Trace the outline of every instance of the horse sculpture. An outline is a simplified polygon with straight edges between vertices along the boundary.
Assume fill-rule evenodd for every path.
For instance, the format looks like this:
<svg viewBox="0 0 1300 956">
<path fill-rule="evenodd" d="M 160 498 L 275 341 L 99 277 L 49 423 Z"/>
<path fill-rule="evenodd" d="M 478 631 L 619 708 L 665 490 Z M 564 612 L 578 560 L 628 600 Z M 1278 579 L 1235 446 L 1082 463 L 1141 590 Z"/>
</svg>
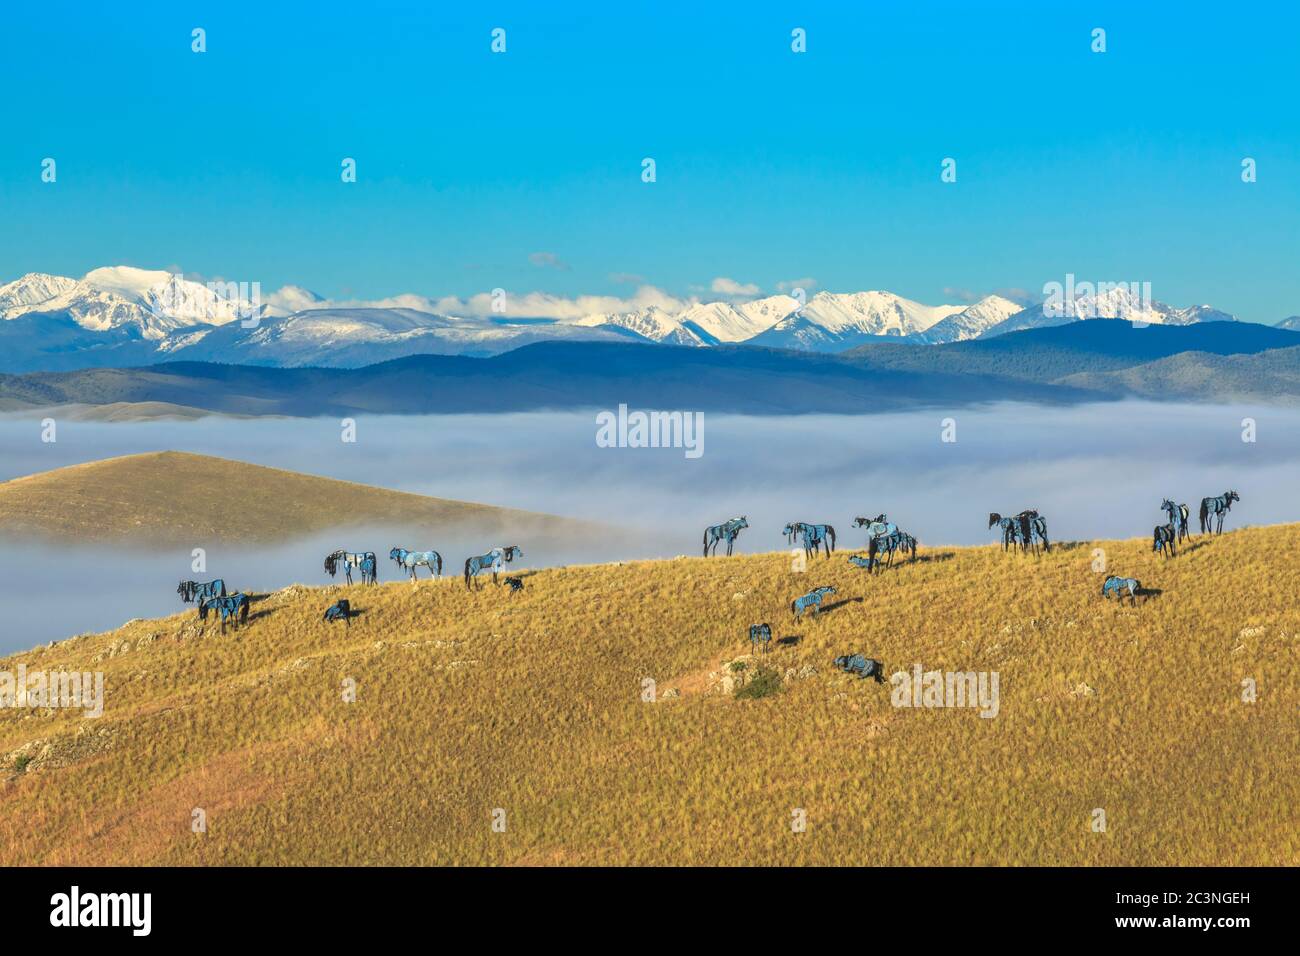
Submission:
<svg viewBox="0 0 1300 956">
<path fill-rule="evenodd" d="M 884 552 L 885 558 L 885 566 L 892 567 L 893 556 L 897 550 L 914 558 L 916 551 L 916 539 L 905 532 L 897 531 L 873 537 L 868 543 L 868 570 L 873 570 L 880 565 L 881 561 L 879 555 Z"/>
<path fill-rule="evenodd" d="M 416 567 L 423 566 L 429 568 L 432 577 L 440 577 L 442 569 L 442 557 L 437 551 L 409 551 L 405 548 L 395 547 L 390 550 L 390 559 L 408 571 L 412 580 L 416 580 Z"/>
<path fill-rule="evenodd" d="M 1036 510 L 1030 509 L 1011 517 L 1004 517 L 997 513 L 990 513 L 988 527 L 992 528 L 996 525 L 1001 529 L 1003 550 L 1017 546 L 1023 551 L 1033 549 L 1036 554 L 1041 541 L 1045 551 L 1050 552 L 1050 542 L 1047 535 L 1046 521 Z"/>
<path fill-rule="evenodd" d="M 811 606 L 814 617 L 818 614 L 823 603 L 824 598 L 836 593 L 836 589 L 832 587 L 819 587 L 793 600 L 791 605 L 793 617 L 799 618 L 804 611 Z"/>
<path fill-rule="evenodd" d="M 898 531 L 897 525 L 889 521 L 886 515 L 882 513 L 874 518 L 856 517 L 854 523 L 854 528 L 866 528 L 869 538 Z"/>
<path fill-rule="evenodd" d="M 801 522 L 793 522 L 786 525 L 783 530 L 789 543 L 793 543 L 796 534 L 801 536 L 805 554 L 807 558 L 815 557 L 819 552 L 819 548 L 824 547 L 828 558 L 835 548 L 836 534 L 835 529 L 829 525 L 814 525 Z"/>
<path fill-rule="evenodd" d="M 514 558 L 523 556 L 522 549 L 516 546 L 494 548 L 486 554 L 467 558 L 464 567 L 464 579 L 467 589 L 472 587 L 471 579 L 484 569 L 491 569 L 493 584 L 498 584 L 498 573 L 502 570 L 503 564 L 511 562 Z"/>
<path fill-rule="evenodd" d="M 771 626 L 767 623 L 751 625 L 749 629 L 749 637 L 752 647 L 757 647 L 761 645 L 762 652 L 766 653 L 769 649 L 772 636 Z"/>
<path fill-rule="evenodd" d="M 1154 527 L 1153 536 L 1153 551 L 1162 553 L 1166 559 L 1176 556 L 1175 544 L 1176 534 L 1172 523 Z"/>
<path fill-rule="evenodd" d="M 203 583 L 192 581 L 181 581 L 178 586 L 177 592 L 181 597 L 183 603 L 193 603 L 196 599 L 200 601 L 226 595 L 227 593 L 226 586 L 223 579 L 216 579 L 209 582 Z"/>
<path fill-rule="evenodd" d="M 703 557 L 710 557 L 710 545 L 715 556 L 719 542 L 726 541 L 726 555 L 731 557 L 735 540 L 742 529 L 748 528 L 747 516 L 740 516 L 727 521 L 722 524 L 706 528 L 703 537 Z"/>
<path fill-rule="evenodd" d="M 346 599 L 341 599 L 326 609 L 323 619 L 327 622 L 333 622 L 342 619 L 349 628 L 351 614 L 349 601 Z"/>
<path fill-rule="evenodd" d="M 335 577 L 340 563 L 342 564 L 348 586 L 352 584 L 352 569 L 357 568 L 361 570 L 363 584 L 372 584 L 377 583 L 377 560 L 374 552 L 352 553 L 341 549 L 333 552 L 325 558 L 324 568 L 331 578 Z"/>
<path fill-rule="evenodd" d="M 522 578 L 518 576 L 506 576 L 504 582 L 510 589 L 511 594 L 522 592 L 524 589 L 524 583 Z"/>
<path fill-rule="evenodd" d="M 1170 499 L 1163 499 L 1160 508 L 1165 511 L 1168 518 L 1168 523 L 1174 527 L 1176 543 L 1180 543 L 1190 535 L 1188 524 L 1189 510 L 1187 504 L 1176 504 Z"/>
<path fill-rule="evenodd" d="M 869 659 L 861 654 L 839 656 L 832 661 L 835 667 L 851 674 L 856 674 L 860 678 L 874 678 L 879 684 L 884 682 L 883 663 L 875 659 Z"/>
<path fill-rule="evenodd" d="M 200 620 L 206 620 L 209 609 L 220 613 L 221 633 L 225 634 L 225 627 L 227 619 L 232 619 L 232 626 L 237 627 L 247 622 L 250 603 L 249 597 L 242 593 L 237 592 L 229 595 L 214 597 L 199 603 L 199 614 Z"/>
<path fill-rule="evenodd" d="M 1232 503 L 1240 500 L 1238 493 L 1231 490 L 1217 497 L 1202 499 L 1199 516 L 1201 533 L 1208 533 L 1212 522 L 1217 519 L 1214 535 L 1221 534 L 1224 517 L 1231 507 Z"/>
<path fill-rule="evenodd" d="M 1142 585 L 1134 578 L 1122 578 L 1118 576 L 1110 576 L 1104 582 L 1101 593 L 1106 599 L 1112 595 L 1117 596 L 1122 602 L 1123 592 L 1127 591 L 1133 604 L 1136 605 L 1136 595 Z"/>
</svg>

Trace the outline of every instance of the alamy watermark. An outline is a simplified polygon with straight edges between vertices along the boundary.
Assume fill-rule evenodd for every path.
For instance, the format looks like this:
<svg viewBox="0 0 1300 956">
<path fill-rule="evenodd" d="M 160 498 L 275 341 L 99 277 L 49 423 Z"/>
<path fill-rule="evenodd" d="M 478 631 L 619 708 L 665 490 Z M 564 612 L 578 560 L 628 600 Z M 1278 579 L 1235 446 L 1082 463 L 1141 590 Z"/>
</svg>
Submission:
<svg viewBox="0 0 1300 956">
<path fill-rule="evenodd" d="M 704 413 L 681 411 L 629 411 L 627 404 L 619 404 L 617 412 L 601 411 L 596 415 L 596 445 L 602 448 L 685 448 L 685 459 L 695 459 L 701 457 L 704 451 Z"/>
<path fill-rule="evenodd" d="M 0 707 L 56 708 L 83 709 L 85 718 L 97 718 L 102 715 L 104 703 L 104 674 L 100 672 L 56 671 L 28 671 L 26 664 L 18 664 L 17 673 L 0 670 Z"/>
<path fill-rule="evenodd" d="M 1042 306 L 1045 317 L 1058 318 L 1072 316 L 1082 319 L 1100 318 L 1126 318 L 1149 314 L 1154 308 L 1150 282 L 1076 282 L 1074 273 L 1067 273 L 1065 283 L 1052 281 L 1044 284 L 1042 292 L 1045 298 Z M 1118 315 L 1105 316 L 1099 315 L 1099 307 L 1109 308 L 1113 305 Z"/>
<path fill-rule="evenodd" d="M 902 671 L 894 673 L 890 679 L 892 686 L 891 703 L 898 708 L 979 708 L 979 717 L 988 719 L 996 717 L 1000 710 L 999 675 L 998 671 L 929 671 L 923 672 L 921 663 L 914 663 L 912 672 Z"/>
</svg>

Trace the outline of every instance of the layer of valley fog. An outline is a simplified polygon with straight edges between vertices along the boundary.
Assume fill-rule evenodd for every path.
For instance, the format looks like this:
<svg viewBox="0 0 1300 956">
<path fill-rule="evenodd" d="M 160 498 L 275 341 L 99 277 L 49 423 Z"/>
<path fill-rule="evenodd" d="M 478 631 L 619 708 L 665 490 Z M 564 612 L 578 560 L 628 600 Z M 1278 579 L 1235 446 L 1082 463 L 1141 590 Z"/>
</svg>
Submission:
<svg viewBox="0 0 1300 956">
<path fill-rule="evenodd" d="M 335 548 L 379 553 L 381 582 L 398 576 L 386 553 L 393 546 L 441 551 L 451 574 L 467 556 L 500 544 L 522 544 L 525 568 L 700 553 L 703 527 L 745 514 L 751 527 L 737 541 L 741 554 L 786 549 L 781 526 L 796 520 L 834 525 L 844 554 L 864 544 L 852 518 L 885 513 L 927 547 L 993 542 L 986 516 L 1035 508 L 1047 516 L 1052 540 L 1146 536 L 1164 519 L 1158 505 L 1167 496 L 1196 508 L 1201 498 L 1235 488 L 1241 494 L 1226 527 L 1299 520 L 1300 409 L 1113 403 L 1063 408 L 1005 405 L 956 412 L 946 428 L 943 413 L 773 417 L 704 415 L 702 455 L 688 458 L 684 448 L 599 447 L 597 412 L 467 416 L 358 418 L 354 443 L 343 442 L 338 419 L 206 419 L 128 423 L 59 422 L 56 443 L 42 443 L 39 418 L 0 418 L 0 479 L 108 457 L 161 450 L 188 451 L 418 493 L 607 522 L 619 530 L 578 545 L 531 539 L 500 541 L 468 531 L 451 540 L 429 532 L 348 532 L 257 548 L 194 542 L 207 550 L 208 571 L 239 590 L 266 591 L 294 583 L 326 584 L 322 556 Z M 0 551 L 5 627 L 0 636 L 0 653 L 181 610 L 175 583 L 191 574 L 189 549 L 138 551 L 82 544 L 49 546 L 10 542 Z M 1243 441 L 1244 418 L 1254 420 L 1256 441 Z M 186 502 L 160 495 L 159 508 L 183 508 Z"/>
</svg>

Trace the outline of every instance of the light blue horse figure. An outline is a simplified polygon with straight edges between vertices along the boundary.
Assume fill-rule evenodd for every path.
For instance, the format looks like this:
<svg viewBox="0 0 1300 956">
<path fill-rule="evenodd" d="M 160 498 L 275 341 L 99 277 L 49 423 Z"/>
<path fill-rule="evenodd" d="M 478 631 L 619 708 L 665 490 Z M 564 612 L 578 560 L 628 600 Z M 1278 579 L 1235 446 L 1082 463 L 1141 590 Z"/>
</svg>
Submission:
<svg viewBox="0 0 1300 956">
<path fill-rule="evenodd" d="M 181 597 L 183 603 L 192 603 L 197 599 L 200 603 L 204 600 L 227 595 L 225 581 L 219 578 L 208 582 L 199 582 L 191 580 L 179 582 L 177 592 Z"/>
<path fill-rule="evenodd" d="M 869 571 L 873 568 L 875 558 L 858 553 L 848 556 L 848 561 L 858 567 Z"/>
<path fill-rule="evenodd" d="M 440 577 L 442 568 L 442 557 L 437 551 L 409 551 L 403 548 L 395 547 L 390 550 L 390 559 L 409 572 L 412 581 L 416 580 L 416 567 L 424 566 L 430 569 L 431 577 Z"/>
<path fill-rule="evenodd" d="M 801 536 L 805 557 L 811 558 L 816 556 L 820 548 L 824 547 L 828 558 L 835 548 L 836 534 L 835 529 L 829 525 L 815 525 L 802 522 L 791 522 L 784 527 L 783 532 L 789 543 L 793 543 L 796 534 Z"/>
<path fill-rule="evenodd" d="M 706 528 L 703 538 L 703 557 L 710 557 L 710 545 L 715 556 L 719 542 L 726 541 L 726 556 L 732 556 L 734 542 L 741 530 L 749 527 L 746 516 L 738 516 L 718 525 Z"/>
<path fill-rule="evenodd" d="M 814 616 L 818 614 L 825 598 L 836 593 L 836 589 L 832 587 L 818 587 L 794 600 L 791 605 L 793 616 L 797 618 L 801 616 L 803 611 L 811 607 Z"/>
<path fill-rule="evenodd" d="M 497 583 L 498 574 L 502 569 L 504 563 L 509 563 L 516 557 L 523 557 L 523 550 L 517 546 L 496 547 L 484 555 L 474 556 L 466 559 L 464 570 L 464 579 L 467 589 L 472 587 L 471 579 L 484 569 L 491 569 L 493 584 Z"/>
<path fill-rule="evenodd" d="M 887 515 L 882 513 L 874 518 L 856 517 L 854 521 L 854 528 L 865 528 L 869 539 L 897 532 L 899 527 L 887 519 Z"/>
<path fill-rule="evenodd" d="M 1190 536 L 1188 521 L 1190 512 L 1187 504 L 1176 504 L 1173 500 L 1165 498 L 1162 502 L 1160 508 L 1166 512 L 1169 524 L 1174 527 L 1176 542 L 1180 543 Z"/>
<path fill-rule="evenodd" d="M 331 578 L 335 576 L 340 564 L 342 564 L 348 586 L 352 584 L 352 571 L 354 567 L 362 570 L 362 583 L 377 583 L 377 561 L 373 552 L 353 553 L 340 549 L 333 552 L 325 558 L 324 568 Z M 369 561 L 369 572 L 366 567 L 367 558 Z"/>
<path fill-rule="evenodd" d="M 749 637 L 752 647 L 760 649 L 765 653 L 769 650 L 772 635 L 771 626 L 767 623 L 751 625 L 749 629 Z"/>
<path fill-rule="evenodd" d="M 1110 576 L 1105 581 L 1102 587 L 1102 596 L 1108 598 L 1112 595 L 1117 596 L 1122 601 L 1123 592 L 1127 590 L 1133 604 L 1136 605 L 1136 594 L 1142 587 L 1137 579 L 1129 578 L 1122 578 L 1118 576 Z"/>
<path fill-rule="evenodd" d="M 1240 497 L 1236 491 L 1230 490 L 1219 496 L 1203 499 L 1200 508 L 1199 517 L 1201 533 L 1221 534 L 1225 515 L 1230 511 L 1232 503 L 1240 501 Z"/>
</svg>

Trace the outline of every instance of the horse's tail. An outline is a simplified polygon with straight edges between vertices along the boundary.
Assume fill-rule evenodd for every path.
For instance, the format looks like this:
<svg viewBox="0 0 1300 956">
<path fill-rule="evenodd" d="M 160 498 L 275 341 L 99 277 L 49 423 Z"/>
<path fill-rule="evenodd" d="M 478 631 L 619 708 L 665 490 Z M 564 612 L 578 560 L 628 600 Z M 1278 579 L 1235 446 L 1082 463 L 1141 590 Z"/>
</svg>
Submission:
<svg viewBox="0 0 1300 956">
<path fill-rule="evenodd" d="M 473 558 L 467 558 L 464 567 L 464 579 L 466 587 L 470 588 L 470 569 Z"/>
<path fill-rule="evenodd" d="M 830 550 L 834 552 L 836 544 L 836 534 L 835 529 L 831 526 L 827 525 L 827 533 L 829 538 Z"/>
<path fill-rule="evenodd" d="M 432 552 L 434 558 L 436 562 L 436 568 L 435 570 L 436 576 L 440 577 L 442 572 L 442 564 L 443 564 L 441 555 L 437 552 Z"/>
<path fill-rule="evenodd" d="M 710 529 L 706 528 L 703 534 L 703 556 L 708 557 L 709 533 Z"/>
<path fill-rule="evenodd" d="M 1200 508 L 1199 517 L 1201 532 L 1205 533 L 1208 526 L 1209 504 L 1209 499 L 1203 499 Z"/>
<path fill-rule="evenodd" d="M 240 603 L 240 609 L 239 620 L 240 624 L 246 623 L 249 615 L 250 602 L 248 597 L 244 596 Z"/>
</svg>

